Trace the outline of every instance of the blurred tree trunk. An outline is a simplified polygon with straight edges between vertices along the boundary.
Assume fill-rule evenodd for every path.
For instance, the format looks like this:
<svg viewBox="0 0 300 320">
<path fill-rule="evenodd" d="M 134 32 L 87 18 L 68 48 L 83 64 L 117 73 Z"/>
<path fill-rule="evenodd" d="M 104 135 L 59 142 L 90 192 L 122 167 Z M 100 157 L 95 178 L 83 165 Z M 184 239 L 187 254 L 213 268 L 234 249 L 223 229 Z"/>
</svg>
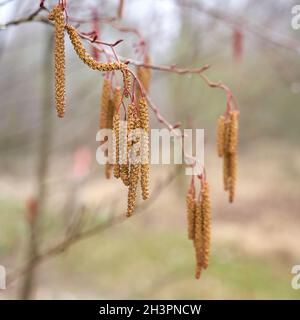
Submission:
<svg viewBox="0 0 300 320">
<path fill-rule="evenodd" d="M 35 260 L 38 254 L 38 246 L 40 239 L 40 223 L 45 202 L 45 196 L 47 192 L 46 179 L 48 174 L 50 147 L 52 132 L 52 98 L 53 58 L 53 33 L 47 30 L 45 41 L 44 64 L 42 70 L 43 75 L 41 93 L 42 91 L 41 120 L 41 125 L 38 149 L 37 152 L 37 169 L 36 173 L 37 195 L 37 206 L 36 215 L 30 224 L 30 231 L 28 248 L 27 259 L 32 262 L 28 273 L 26 274 L 20 290 L 20 299 L 31 299 L 33 295 L 36 271 L 35 273 Z"/>
</svg>

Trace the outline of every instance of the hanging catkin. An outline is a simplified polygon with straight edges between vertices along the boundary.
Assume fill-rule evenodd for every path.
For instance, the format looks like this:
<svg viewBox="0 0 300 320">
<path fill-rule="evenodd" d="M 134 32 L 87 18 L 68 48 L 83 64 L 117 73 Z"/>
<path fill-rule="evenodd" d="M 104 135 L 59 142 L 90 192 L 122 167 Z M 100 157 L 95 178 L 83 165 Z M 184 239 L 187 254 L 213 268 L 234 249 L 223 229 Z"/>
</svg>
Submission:
<svg viewBox="0 0 300 320">
<path fill-rule="evenodd" d="M 194 236 L 193 236 L 195 252 L 196 262 L 196 269 L 195 276 L 198 280 L 200 278 L 201 272 L 203 265 L 203 241 L 202 237 L 203 231 L 203 222 L 202 205 L 201 201 L 196 201 L 198 202 L 194 202 L 194 232 Z"/>
<path fill-rule="evenodd" d="M 95 60 L 93 58 L 86 50 L 82 44 L 80 37 L 77 31 L 73 26 L 67 24 L 66 29 L 67 31 L 75 51 L 81 60 L 92 69 L 101 71 L 105 72 L 119 70 L 123 70 L 121 71 L 127 70 L 127 65 L 121 62 L 112 62 L 102 63 Z"/>
<path fill-rule="evenodd" d="M 65 111 L 65 53 L 64 34 L 65 22 L 64 13 L 60 5 L 56 5 L 52 10 L 48 16 L 49 20 L 53 20 L 55 25 L 55 99 L 57 115 L 61 118 L 64 117 Z"/>
<path fill-rule="evenodd" d="M 219 156 L 223 156 L 223 170 L 224 190 L 229 192 L 229 202 L 234 202 L 237 173 L 237 155 L 238 133 L 238 120 L 239 112 L 235 110 L 230 112 L 225 116 L 221 116 L 218 120 L 218 129 L 217 138 L 218 152 Z"/>
<path fill-rule="evenodd" d="M 225 123 L 225 118 L 224 116 L 220 116 L 218 120 L 217 138 L 217 143 L 218 153 L 219 157 L 223 157 L 224 153 L 224 141 Z"/>
<path fill-rule="evenodd" d="M 207 182 L 204 182 L 204 185 L 201 191 L 201 204 L 202 226 L 202 236 L 203 258 L 203 267 L 205 270 L 208 266 L 209 262 L 210 251 L 211 231 L 211 210 L 209 192 L 209 188 Z"/>
<path fill-rule="evenodd" d="M 134 144 L 140 142 L 139 139 L 140 138 L 136 129 L 139 129 L 140 125 L 140 121 L 137 116 L 135 105 L 133 103 L 128 106 L 127 135 L 128 133 L 128 149 L 129 165 L 130 169 L 129 174 L 128 202 L 127 211 L 127 217 L 130 217 L 132 215 L 136 205 L 136 201 L 137 189 L 139 180 L 140 172 L 140 161 L 137 156 L 139 156 L 135 153 Z"/>
<path fill-rule="evenodd" d="M 110 138 L 108 142 L 109 143 L 108 147 L 107 154 L 108 159 L 105 166 L 105 175 L 108 180 L 109 178 L 110 180 L 113 167 L 113 161 L 111 152 L 113 149 L 113 140 L 112 142 Z M 106 128 L 112 130 L 113 128 L 113 119 L 115 107 L 114 101 L 111 99 L 109 100 L 108 109 L 108 113 L 107 117 Z"/>
<path fill-rule="evenodd" d="M 196 208 L 195 197 L 195 189 L 193 185 L 189 188 L 189 191 L 186 197 L 187 218 L 188 235 L 188 239 L 192 240 L 194 239 L 195 229 L 195 212 Z"/>
<path fill-rule="evenodd" d="M 121 177 L 120 176 L 120 106 L 122 101 L 122 97 L 121 88 L 119 87 L 115 87 L 113 96 L 114 102 L 114 107 L 113 128 L 113 149 L 114 171 L 114 176 L 117 178 Z"/>
<path fill-rule="evenodd" d="M 146 93 L 150 92 L 149 91 L 151 79 L 151 70 L 150 68 L 146 68 L 142 66 L 138 66 L 136 72 L 138 78 L 145 92 Z M 150 57 L 147 53 L 144 57 L 144 63 L 145 65 L 149 65 L 151 63 L 150 58 Z M 139 87 L 137 87 L 137 93 L 136 91 L 137 101 L 139 101 L 141 96 L 141 91 Z"/>
<path fill-rule="evenodd" d="M 99 129 L 103 129 L 107 128 L 108 118 L 109 109 L 110 99 L 111 83 L 109 79 L 108 78 L 104 78 L 102 88 L 102 92 L 100 104 L 100 112 L 99 125 Z"/>
<path fill-rule="evenodd" d="M 125 68 L 123 68 L 121 69 L 123 76 L 124 93 L 125 98 L 130 96 L 131 80 L 131 77 L 130 72 L 126 65 L 124 63 Z"/>
<path fill-rule="evenodd" d="M 142 97 L 139 101 L 140 122 L 141 132 L 141 180 L 142 198 L 145 200 L 149 198 L 149 177 L 150 173 L 149 154 L 149 115 L 147 102 L 145 97 Z"/>
</svg>

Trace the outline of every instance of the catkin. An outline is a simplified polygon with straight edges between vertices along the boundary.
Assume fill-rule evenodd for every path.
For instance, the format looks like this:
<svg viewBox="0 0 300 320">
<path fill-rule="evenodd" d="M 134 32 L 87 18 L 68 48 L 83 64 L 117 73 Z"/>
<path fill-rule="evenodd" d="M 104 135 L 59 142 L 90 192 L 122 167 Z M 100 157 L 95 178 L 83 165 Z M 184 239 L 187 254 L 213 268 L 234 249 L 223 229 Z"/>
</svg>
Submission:
<svg viewBox="0 0 300 320">
<path fill-rule="evenodd" d="M 204 182 L 204 185 L 201 191 L 201 202 L 202 224 L 202 236 L 203 258 L 203 267 L 205 270 L 208 266 L 209 262 L 210 251 L 211 231 L 211 208 L 210 203 L 209 190 L 207 182 Z"/>
<path fill-rule="evenodd" d="M 229 133 L 228 152 L 231 153 L 235 153 L 237 152 L 238 134 L 238 112 L 236 111 L 234 111 L 230 113 L 230 118 Z"/>
<path fill-rule="evenodd" d="M 105 78 L 103 81 L 102 92 L 100 104 L 100 109 L 99 128 L 102 129 L 107 128 L 108 119 L 109 109 L 110 99 L 111 83 L 109 79 Z"/>
<path fill-rule="evenodd" d="M 138 78 L 145 92 L 146 93 L 150 92 L 149 91 L 151 79 L 151 70 L 150 68 L 146 68 L 142 66 L 138 66 L 136 72 Z M 144 57 L 144 64 L 148 65 L 151 63 L 150 58 L 150 57 L 147 53 Z M 136 96 L 137 94 L 137 101 L 139 101 L 140 100 L 141 92 L 140 88 L 138 86 Z"/>
<path fill-rule="evenodd" d="M 229 192 L 229 202 L 231 203 L 234 201 L 236 184 L 237 174 L 237 155 L 238 133 L 238 122 L 239 112 L 235 110 L 230 112 L 226 117 L 221 116 L 218 121 L 218 132 L 217 136 L 218 154 L 223 157 L 223 172 L 224 190 Z"/>
<path fill-rule="evenodd" d="M 188 239 L 192 240 L 194 239 L 195 227 L 195 201 L 193 193 L 189 192 L 187 195 L 186 199 L 187 215 L 188 234 Z"/>
<path fill-rule="evenodd" d="M 127 70 L 127 65 L 121 62 L 110 62 L 104 63 L 96 61 L 91 55 L 87 52 L 82 43 L 79 35 L 77 31 L 73 26 L 67 24 L 66 29 L 68 34 L 75 51 L 81 60 L 92 69 L 101 71 L 105 72 L 119 70 L 123 70 L 121 71 Z"/>
<path fill-rule="evenodd" d="M 121 71 L 123 75 L 123 81 L 124 91 L 124 95 L 125 97 L 129 97 L 130 96 L 131 80 L 131 76 L 129 70 L 125 64 L 124 63 L 125 68 L 122 68 Z"/>
<path fill-rule="evenodd" d="M 137 116 L 135 106 L 133 103 L 128 106 L 127 135 L 128 133 L 128 147 L 130 167 L 129 178 L 128 200 L 127 213 L 127 217 L 130 217 L 132 215 L 136 205 L 137 186 L 139 181 L 140 171 L 140 164 L 138 160 L 134 151 L 133 145 L 139 141 L 139 136 L 129 137 L 133 134 L 133 130 L 140 128 L 140 122 Z"/>
<path fill-rule="evenodd" d="M 65 20 L 63 11 L 59 5 L 56 5 L 52 10 L 48 16 L 49 20 L 53 20 L 55 25 L 55 99 L 57 115 L 61 118 L 64 117 L 65 111 L 65 104 L 66 106 L 65 99 L 65 49 L 64 36 Z"/>
<path fill-rule="evenodd" d="M 230 165 L 229 167 L 230 177 L 228 180 L 229 199 L 230 204 L 231 203 L 234 201 L 235 193 L 236 182 L 237 174 L 237 154 L 235 153 L 231 154 L 230 155 Z"/>
<path fill-rule="evenodd" d="M 220 116 L 218 120 L 217 138 L 217 143 L 218 153 L 219 157 L 223 157 L 224 153 L 224 146 L 225 148 L 224 141 L 225 123 L 225 118 L 224 116 Z"/>
<path fill-rule="evenodd" d="M 119 108 L 122 100 L 121 88 L 117 86 L 114 90 L 114 96 L 113 94 L 114 103 L 114 107 L 113 128 L 113 149 L 114 169 L 114 176 L 117 178 L 121 177 L 120 176 L 120 112 Z"/>
<path fill-rule="evenodd" d="M 150 173 L 149 156 L 149 120 L 148 107 L 147 102 L 145 97 L 142 97 L 139 101 L 140 122 L 141 132 L 142 130 L 141 153 L 141 180 L 142 198 L 145 200 L 149 198 L 149 177 Z"/>
<path fill-rule="evenodd" d="M 106 163 L 105 170 L 105 175 L 108 180 L 109 178 L 110 180 L 113 167 L 113 160 L 109 151 L 109 150 L 113 150 L 113 141 L 112 143 L 110 139 L 109 142 L 107 153 L 108 159 Z M 115 108 L 114 103 L 115 102 L 111 99 L 110 98 L 108 105 L 108 110 L 106 126 L 107 129 L 113 129 L 113 117 Z"/>
<path fill-rule="evenodd" d="M 203 264 L 203 241 L 202 237 L 203 231 L 203 224 L 202 205 L 200 201 L 198 201 L 193 205 L 195 205 L 194 218 L 194 238 L 193 236 L 195 252 L 196 260 L 196 270 L 195 277 L 198 279 L 200 277 L 201 271 Z"/>
</svg>

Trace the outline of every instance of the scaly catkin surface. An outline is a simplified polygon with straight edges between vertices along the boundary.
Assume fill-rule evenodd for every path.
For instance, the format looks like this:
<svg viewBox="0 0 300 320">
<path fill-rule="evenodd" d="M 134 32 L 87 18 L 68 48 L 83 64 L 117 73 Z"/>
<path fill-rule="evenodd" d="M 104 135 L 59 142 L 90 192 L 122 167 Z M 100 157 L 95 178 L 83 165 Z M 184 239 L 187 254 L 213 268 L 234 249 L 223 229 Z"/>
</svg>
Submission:
<svg viewBox="0 0 300 320">
<path fill-rule="evenodd" d="M 114 107 L 113 128 L 113 135 L 114 133 L 113 139 L 114 143 L 113 144 L 113 150 L 114 170 L 114 176 L 117 178 L 121 177 L 120 176 L 120 111 L 119 109 L 122 99 L 121 87 L 116 87 L 114 90 L 114 96 L 113 94 L 114 103 Z"/>
<path fill-rule="evenodd" d="M 83 45 L 79 35 L 77 31 L 73 26 L 67 24 L 66 29 L 68 34 L 75 51 L 81 60 L 92 69 L 97 70 L 104 72 L 119 70 L 126 70 L 127 68 L 126 64 L 125 64 L 121 62 L 111 62 L 105 63 L 99 62 L 93 59 L 93 58 L 86 50 Z"/>
<path fill-rule="evenodd" d="M 65 50 L 64 35 L 65 21 L 64 14 L 60 6 L 56 5 L 52 10 L 48 16 L 49 20 L 54 20 L 55 30 L 55 99 L 57 115 L 61 118 L 64 117 L 66 104 L 65 101 Z"/>
<path fill-rule="evenodd" d="M 137 189 L 139 180 L 140 172 L 140 165 L 139 160 L 136 156 L 134 148 L 135 143 L 138 143 L 140 138 L 139 135 L 130 136 L 134 133 L 137 133 L 133 130 L 140 128 L 140 122 L 137 116 L 136 110 L 134 104 L 130 104 L 128 107 L 128 125 L 127 129 L 128 131 L 128 148 L 130 164 L 129 181 L 128 196 L 127 217 L 129 217 L 133 214 L 136 204 Z"/>
<path fill-rule="evenodd" d="M 188 193 L 186 197 L 187 218 L 188 234 L 188 239 L 192 240 L 194 239 L 195 231 L 195 209 L 196 209 L 194 196 L 193 195 L 192 193 Z"/>
<path fill-rule="evenodd" d="M 203 257 L 203 267 L 205 270 L 208 266 L 209 262 L 210 251 L 211 231 L 211 208 L 210 203 L 209 190 L 207 182 L 205 182 L 204 185 L 203 189 L 201 191 L 201 200 L 202 222 L 202 230 Z"/>
<path fill-rule="evenodd" d="M 150 164 L 149 163 L 149 129 L 150 131 L 149 124 L 149 114 L 148 107 L 146 99 L 143 96 L 140 100 L 139 104 L 140 118 L 140 126 L 142 130 L 141 149 L 141 181 L 142 197 L 144 200 L 148 199 L 150 194 L 149 189 Z"/>
<path fill-rule="evenodd" d="M 220 116 L 218 120 L 217 137 L 217 143 L 218 153 L 219 157 L 222 157 L 224 155 L 224 151 L 225 143 L 224 145 L 225 123 L 225 118 L 224 116 Z"/>
</svg>

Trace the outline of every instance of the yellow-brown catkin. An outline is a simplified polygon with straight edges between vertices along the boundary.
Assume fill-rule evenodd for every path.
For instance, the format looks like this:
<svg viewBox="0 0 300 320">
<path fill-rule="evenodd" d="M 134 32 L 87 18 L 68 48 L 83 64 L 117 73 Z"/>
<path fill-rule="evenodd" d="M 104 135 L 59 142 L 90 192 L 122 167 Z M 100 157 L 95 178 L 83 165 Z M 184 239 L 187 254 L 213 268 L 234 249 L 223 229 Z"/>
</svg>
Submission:
<svg viewBox="0 0 300 320">
<path fill-rule="evenodd" d="M 230 154 L 230 161 L 229 168 L 230 176 L 228 180 L 229 202 L 231 203 L 234 201 L 236 184 L 237 174 L 237 154 L 235 153 L 232 154 Z"/>
<path fill-rule="evenodd" d="M 108 158 L 105 168 L 105 175 L 108 180 L 109 178 L 110 180 L 113 167 L 113 161 L 112 157 L 113 143 L 111 140 L 110 143 L 108 146 L 108 152 L 106 153 Z M 114 102 L 111 98 L 109 101 L 108 108 L 108 110 L 106 126 L 107 129 L 113 129 L 113 118 L 115 107 Z"/>
<path fill-rule="evenodd" d="M 119 150 L 120 154 L 120 177 L 125 186 L 129 186 L 129 170 L 128 159 L 127 140 L 127 127 L 126 122 L 121 121 L 123 122 L 120 122 L 120 142 L 119 146 L 120 146 Z"/>
<path fill-rule="evenodd" d="M 114 171 L 114 176 L 117 178 L 121 177 L 120 176 L 120 110 L 119 110 L 122 99 L 121 87 L 116 87 L 114 90 L 114 96 L 113 94 L 114 103 L 114 107 L 113 128 L 113 132 L 114 136 L 113 137 L 114 140 L 113 147 Z"/>
<path fill-rule="evenodd" d="M 223 175 L 224 191 L 228 191 L 229 189 L 230 165 L 230 155 L 229 153 L 225 153 L 224 155 L 223 162 Z"/>
<path fill-rule="evenodd" d="M 130 164 L 129 181 L 128 197 L 127 216 L 128 218 L 132 215 L 136 205 L 136 201 L 137 189 L 139 180 L 140 172 L 140 166 L 139 159 L 136 159 L 133 148 L 133 144 L 138 142 L 139 137 L 130 137 L 132 131 L 140 127 L 140 122 L 137 116 L 134 104 L 130 104 L 128 107 L 127 133 L 129 138 L 128 139 L 128 148 Z"/>
<path fill-rule="evenodd" d="M 217 137 L 217 145 L 218 153 L 219 157 L 223 157 L 224 153 L 224 149 L 225 145 L 224 142 L 225 124 L 225 118 L 224 116 L 220 116 L 218 120 Z"/>
<path fill-rule="evenodd" d="M 81 60 L 92 69 L 97 70 L 104 72 L 119 70 L 127 70 L 127 65 L 121 62 L 112 62 L 104 63 L 96 61 L 91 55 L 87 52 L 82 43 L 79 35 L 77 31 L 73 26 L 67 24 L 66 29 L 68 34 L 75 51 Z"/>
<path fill-rule="evenodd" d="M 146 93 L 150 92 L 149 91 L 151 79 L 151 70 L 150 68 L 146 68 L 142 66 L 138 66 L 137 69 L 136 73 L 139 80 L 145 92 Z M 150 58 L 150 57 L 147 53 L 144 57 L 144 64 L 148 65 L 151 63 Z M 136 94 L 137 96 L 137 102 L 138 100 L 139 102 L 141 94 L 140 89 L 138 86 Z"/>
<path fill-rule="evenodd" d="M 124 95 L 125 97 L 129 97 L 130 96 L 131 80 L 131 75 L 127 66 L 124 63 L 125 68 L 123 68 L 121 69 L 123 76 Z"/>
<path fill-rule="evenodd" d="M 238 111 L 232 111 L 230 114 L 229 136 L 228 148 L 228 152 L 231 153 L 235 153 L 237 152 L 238 136 Z"/>
<path fill-rule="evenodd" d="M 202 236 L 203 258 L 203 267 L 205 270 L 208 266 L 209 262 L 210 251 L 211 231 L 211 208 L 210 203 L 209 190 L 207 182 L 204 182 L 204 185 L 201 191 L 201 200 L 202 222 Z"/>
<path fill-rule="evenodd" d="M 201 272 L 203 265 L 203 236 L 203 219 L 202 204 L 200 201 L 196 201 L 198 202 L 194 203 L 195 207 L 194 212 L 194 244 L 196 260 L 196 269 L 195 276 L 197 279 L 200 278 Z"/>
<path fill-rule="evenodd" d="M 109 107 L 110 101 L 110 97 L 111 83 L 109 79 L 105 78 L 103 81 L 102 92 L 100 104 L 100 112 L 99 125 L 99 129 L 102 129 L 107 128 L 108 119 Z"/>
<path fill-rule="evenodd" d="M 149 122 L 149 114 L 147 102 L 145 97 L 142 97 L 139 101 L 140 123 L 142 133 L 141 148 L 141 180 L 142 198 L 145 200 L 149 198 L 149 177 L 150 173 L 149 154 L 149 129 L 150 131 Z"/>
<path fill-rule="evenodd" d="M 196 210 L 195 203 L 194 194 L 191 192 L 190 191 L 187 195 L 186 199 L 187 215 L 188 234 L 188 239 L 192 240 L 194 239 L 195 229 L 195 208 Z"/>
<path fill-rule="evenodd" d="M 64 36 L 65 20 L 63 11 L 59 5 L 56 5 L 52 10 L 48 16 L 49 20 L 53 20 L 55 25 L 55 99 L 57 114 L 60 118 L 64 117 L 65 111 L 65 104 L 66 106 L 65 99 L 65 49 Z"/>
</svg>

